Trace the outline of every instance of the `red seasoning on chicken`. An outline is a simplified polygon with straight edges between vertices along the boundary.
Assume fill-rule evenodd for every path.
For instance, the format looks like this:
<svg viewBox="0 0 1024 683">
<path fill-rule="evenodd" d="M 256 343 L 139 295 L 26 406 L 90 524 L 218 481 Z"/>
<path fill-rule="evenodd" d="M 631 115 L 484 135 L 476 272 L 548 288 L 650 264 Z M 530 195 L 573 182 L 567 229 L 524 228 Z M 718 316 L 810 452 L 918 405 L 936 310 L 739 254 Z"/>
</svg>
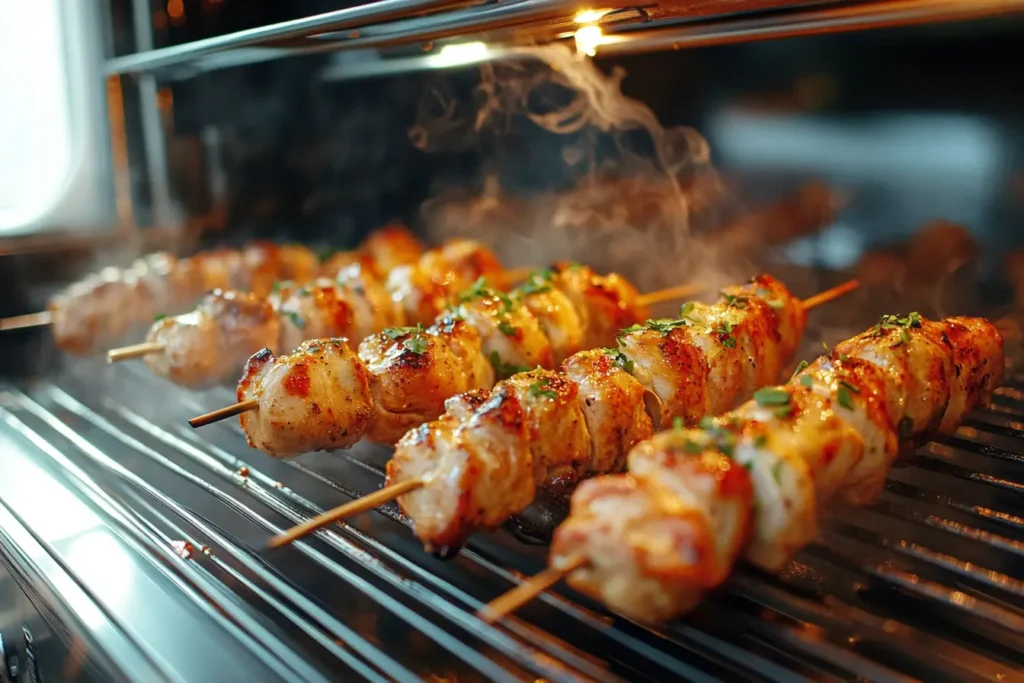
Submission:
<svg viewBox="0 0 1024 683">
<path fill-rule="evenodd" d="M 429 550 L 458 546 L 474 531 L 492 528 L 531 503 L 539 487 L 572 485 L 584 477 L 622 469 L 629 448 L 650 436 L 656 424 L 678 420 L 692 423 L 703 416 L 732 408 L 758 387 L 774 380 L 796 352 L 806 319 L 803 304 L 776 280 L 763 275 L 745 286 L 728 288 L 718 304 L 686 304 L 679 319 L 649 320 L 621 331 L 616 349 L 578 352 L 563 363 L 561 373 L 537 369 L 500 382 L 476 410 L 469 410 L 462 397 L 450 400 L 445 415 L 408 433 L 399 443 L 387 467 L 389 484 L 426 476 L 425 486 L 397 498 L 403 512 L 412 519 L 416 534 Z"/>
<path fill-rule="evenodd" d="M 659 433 L 629 452 L 629 473 L 595 478 L 583 483 L 573 495 L 570 515 L 554 534 L 550 563 L 555 568 L 578 567 L 567 576 L 571 587 L 602 600 L 612 610 L 638 621 L 661 622 L 686 612 L 728 577 L 740 556 L 768 570 L 776 570 L 816 537 L 819 510 L 835 496 L 860 505 L 872 501 L 879 493 L 901 442 L 911 442 L 927 435 L 948 434 L 1003 381 L 1002 337 L 990 322 L 977 318 L 951 318 L 937 323 L 913 314 L 903 318 L 887 315 L 876 327 L 835 347 L 830 354 L 800 368 L 787 385 L 757 390 L 753 399 L 732 412 L 702 421 L 699 428 L 674 428 Z"/>
<path fill-rule="evenodd" d="M 631 295 L 618 298 L 616 292 L 629 292 L 624 286 L 612 291 L 602 286 L 609 279 L 582 267 L 573 267 L 571 276 L 562 278 L 570 270 L 556 269 L 537 273 L 522 287 L 507 294 L 494 290 L 481 278 L 457 298 L 457 304 L 429 327 L 392 327 L 361 341 L 356 355 L 365 368 L 370 387 L 368 407 L 371 417 L 360 436 L 391 445 L 413 426 L 435 419 L 445 411 L 445 401 L 456 394 L 494 387 L 495 381 L 532 367 L 553 368 L 557 357 L 568 349 L 564 344 L 556 350 L 545 332 L 552 320 L 591 321 L 606 330 L 611 319 L 635 322 L 646 314 Z M 238 401 L 257 400 L 259 408 L 245 413 L 242 423 L 252 445 L 277 457 L 288 457 L 311 451 L 338 448 L 336 440 L 321 438 L 325 431 L 319 423 L 331 419 L 322 411 L 314 411 L 311 403 L 300 419 L 296 407 L 289 404 L 288 423 L 294 425 L 287 436 L 275 440 L 271 425 L 284 422 L 278 412 L 280 405 L 265 398 L 280 393 L 270 383 L 282 381 L 287 373 L 267 370 L 270 365 L 287 367 L 307 357 L 302 348 L 295 353 L 277 357 L 268 351 L 259 353 L 259 366 L 250 364 L 239 386 Z M 572 333 L 577 340 L 600 339 L 606 344 L 614 342 L 614 332 L 603 338 L 582 326 Z M 539 298 L 547 302 L 549 324 L 543 326 L 533 314 Z M 307 364 L 310 372 L 328 371 L 329 365 Z M 555 291 L 572 293 L 552 298 Z"/>
</svg>

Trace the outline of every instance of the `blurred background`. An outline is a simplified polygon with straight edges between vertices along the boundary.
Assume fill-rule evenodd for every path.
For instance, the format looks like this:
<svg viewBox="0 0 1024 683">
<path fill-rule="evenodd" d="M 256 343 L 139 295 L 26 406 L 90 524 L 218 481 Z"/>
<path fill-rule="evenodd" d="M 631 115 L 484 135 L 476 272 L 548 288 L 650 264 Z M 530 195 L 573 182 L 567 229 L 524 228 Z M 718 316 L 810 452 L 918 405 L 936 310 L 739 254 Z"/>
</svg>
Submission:
<svg viewBox="0 0 1024 683">
<path fill-rule="evenodd" d="M 58 287 L 101 265 L 123 265 L 146 249 L 168 246 L 180 252 L 262 238 L 346 248 L 389 220 L 403 221 L 431 240 L 466 234 L 490 244 L 510 265 L 533 265 L 564 257 L 623 272 L 645 289 L 678 284 L 685 277 L 717 284 L 762 268 L 816 284 L 821 272 L 856 273 L 881 288 L 862 295 L 866 318 L 899 303 L 936 314 L 1008 303 L 1013 295 L 1001 255 L 1024 242 L 1024 144 L 1021 90 L 1012 85 L 1023 64 L 1016 44 L 1023 21 L 1017 15 L 744 43 L 726 37 L 728 22 L 775 21 L 773 13 L 852 3 L 692 2 L 664 23 L 672 30 L 713 36 L 689 49 L 599 47 L 596 60 L 578 57 L 572 40 L 530 53 L 530 42 L 574 35 L 550 19 L 529 31 L 448 36 L 441 44 L 346 34 L 340 40 L 368 41 L 371 46 L 327 50 L 293 38 L 188 58 L 189 51 L 224 36 L 337 10 L 345 4 L 325 1 L 188 0 L 63 3 L 5 3 L 0 84 L 10 96 L 0 115 L 0 279 L 9 295 L 0 302 L 0 316 L 38 310 Z M 132 55 L 149 49 L 166 58 L 146 64 Z M 644 21 L 628 23 L 621 36 L 643 35 Z M 476 39 L 496 36 L 509 50 Z M 417 36 L 417 19 L 410 19 L 405 34 Z"/>
</svg>

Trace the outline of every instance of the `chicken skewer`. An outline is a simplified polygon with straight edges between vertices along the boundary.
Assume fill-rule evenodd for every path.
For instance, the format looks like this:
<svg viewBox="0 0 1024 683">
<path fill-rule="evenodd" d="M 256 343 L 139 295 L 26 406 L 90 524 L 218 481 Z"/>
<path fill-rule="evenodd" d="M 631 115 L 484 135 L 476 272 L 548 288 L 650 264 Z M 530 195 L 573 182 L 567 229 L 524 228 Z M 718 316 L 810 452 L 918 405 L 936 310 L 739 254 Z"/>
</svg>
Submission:
<svg viewBox="0 0 1024 683">
<path fill-rule="evenodd" d="M 662 424 L 680 420 L 692 424 L 706 414 L 723 411 L 775 379 L 799 347 L 808 309 L 852 290 L 857 283 L 848 283 L 803 303 L 772 277 L 760 276 L 747 285 L 726 289 L 719 304 L 685 304 L 678 320 L 652 320 L 620 331 L 615 349 L 582 351 L 564 361 L 560 374 L 539 369 L 517 375 L 497 385 L 493 391 L 473 391 L 448 400 L 444 415 L 405 434 L 387 467 L 389 486 L 373 496 L 342 506 L 273 539 L 271 546 L 281 545 L 325 524 L 369 508 L 366 501 L 396 497 L 427 550 L 456 548 L 475 530 L 493 528 L 530 505 L 539 487 L 566 487 L 595 474 L 622 470 L 628 450 Z"/>
<path fill-rule="evenodd" d="M 967 413 L 987 399 L 1003 380 L 1003 340 L 993 324 L 981 318 L 953 318 L 933 322 L 913 313 L 904 318 L 885 316 L 879 325 L 835 347 L 830 354 L 800 368 L 787 385 L 759 390 L 753 399 L 731 413 L 703 421 L 698 429 L 670 429 L 631 449 L 628 473 L 595 478 L 581 485 L 573 496 L 570 516 L 554 533 L 548 570 L 491 603 L 480 612 L 490 622 L 509 613 L 564 577 L 578 591 L 601 600 L 612 610 L 639 621 L 657 623 L 681 616 L 727 579 L 740 555 L 765 570 L 776 571 L 817 536 L 819 510 L 834 496 L 856 506 L 870 503 L 879 495 L 901 445 L 955 432 Z"/>
<path fill-rule="evenodd" d="M 568 264 L 534 274 L 525 285 L 506 296 L 480 283 L 461 295 L 458 304 L 429 327 L 390 328 L 363 341 L 355 353 L 343 339 L 308 341 L 291 354 L 278 358 L 266 350 L 251 357 L 238 389 L 239 403 L 189 421 L 194 428 L 241 412 L 242 426 L 251 445 L 272 455 L 286 457 L 314 450 L 327 450 L 351 446 L 365 435 L 373 441 L 392 444 L 408 429 L 443 413 L 445 399 L 468 390 L 491 388 L 495 381 L 531 367 L 550 368 L 580 350 L 610 344 L 621 327 L 645 319 L 646 313 L 633 286 L 616 275 L 598 275 L 585 266 Z"/>
<path fill-rule="evenodd" d="M 144 343 L 113 350 L 107 354 L 111 363 L 142 356 L 153 371 L 183 386 L 201 388 L 222 382 L 238 372 L 250 355 L 261 348 L 279 349 L 297 347 L 304 339 L 324 337 L 364 338 L 385 328 L 406 326 L 409 315 L 418 315 L 425 305 L 422 297 L 416 299 L 410 312 L 407 297 L 399 298 L 363 263 L 353 263 L 342 268 L 335 278 L 321 278 L 302 286 L 288 282 L 278 283 L 268 297 L 259 297 L 251 293 L 216 290 L 205 297 L 195 311 L 180 316 L 159 319 L 152 325 Z M 428 293 L 433 305 L 442 305 L 451 288 L 465 286 L 480 278 L 507 278 L 512 272 L 502 270 L 495 255 L 478 243 L 465 240 L 454 240 L 439 248 L 425 252 L 416 268 L 419 273 L 424 263 L 437 270 L 429 276 Z M 405 267 L 392 270 L 393 275 Z"/>
<path fill-rule="evenodd" d="M 320 258 L 306 247 L 258 242 L 239 250 L 219 249 L 180 259 L 164 251 L 141 258 L 127 269 L 107 268 L 78 282 L 53 298 L 46 311 L 0 320 L 0 331 L 50 324 L 57 346 L 70 353 L 87 354 L 98 348 L 107 348 L 139 327 L 150 324 L 157 313 L 180 313 L 207 292 L 216 289 L 249 289 L 259 294 L 267 294 L 274 282 L 284 279 L 309 280 L 322 272 Z M 391 225 L 374 233 L 354 252 L 336 255 L 327 262 L 337 273 L 339 260 L 372 262 L 385 273 L 404 264 L 422 252 L 419 242 L 405 228 Z"/>
</svg>

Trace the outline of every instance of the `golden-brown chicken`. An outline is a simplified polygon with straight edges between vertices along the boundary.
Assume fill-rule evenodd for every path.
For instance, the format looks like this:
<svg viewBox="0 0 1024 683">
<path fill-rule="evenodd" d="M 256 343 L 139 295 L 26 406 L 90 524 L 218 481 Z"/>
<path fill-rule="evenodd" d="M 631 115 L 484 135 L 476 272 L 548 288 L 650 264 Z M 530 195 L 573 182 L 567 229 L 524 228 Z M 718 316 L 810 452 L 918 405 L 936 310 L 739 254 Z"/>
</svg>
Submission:
<svg viewBox="0 0 1024 683">
<path fill-rule="evenodd" d="M 209 385 L 211 380 L 222 381 L 236 371 L 250 354 L 263 347 L 276 348 L 279 339 L 280 325 L 276 314 L 267 300 L 246 292 L 216 290 L 206 296 L 195 311 L 178 316 L 163 318 L 155 323 L 147 336 L 147 341 L 164 344 L 164 352 L 145 356 L 146 363 L 152 371 L 185 387 L 204 387 Z"/>
<path fill-rule="evenodd" d="M 368 437 L 382 443 L 393 443 L 412 427 L 435 418 L 443 412 L 445 400 L 457 393 L 494 386 L 494 372 L 482 351 L 480 334 L 464 320 L 450 319 L 430 328 L 391 328 L 369 337 L 359 345 L 358 355 L 367 368 L 373 401 L 373 418 Z"/>
<path fill-rule="evenodd" d="M 776 570 L 798 549 L 815 538 L 818 510 L 836 494 L 861 503 L 876 494 L 897 451 L 897 440 L 910 441 L 932 432 L 952 430 L 969 410 L 981 403 L 1002 380 L 1003 357 L 998 330 L 983 319 L 954 318 L 934 323 L 914 314 L 903 318 L 887 316 L 878 326 L 836 347 L 828 357 L 800 370 L 786 386 L 762 389 L 736 411 L 701 422 L 700 429 L 675 428 L 634 449 L 629 458 L 629 475 L 602 477 L 586 482 L 574 495 L 570 518 L 556 530 L 551 550 L 551 564 L 556 567 L 580 566 L 568 576 L 572 587 L 603 600 L 612 609 L 638 621 L 661 622 L 694 607 L 704 593 L 724 581 L 741 552 L 753 563 Z M 927 387 L 921 383 L 926 376 L 944 388 Z"/>
<path fill-rule="evenodd" d="M 308 451 L 307 444 L 311 441 L 321 444 L 323 450 L 345 448 L 359 441 L 366 434 L 372 414 L 369 381 L 363 365 L 344 339 L 326 339 L 306 342 L 287 356 L 276 358 L 268 348 L 250 358 L 237 391 L 238 401 L 258 400 L 259 408 L 241 414 L 241 423 L 250 445 L 276 457 L 286 457 Z"/>
</svg>

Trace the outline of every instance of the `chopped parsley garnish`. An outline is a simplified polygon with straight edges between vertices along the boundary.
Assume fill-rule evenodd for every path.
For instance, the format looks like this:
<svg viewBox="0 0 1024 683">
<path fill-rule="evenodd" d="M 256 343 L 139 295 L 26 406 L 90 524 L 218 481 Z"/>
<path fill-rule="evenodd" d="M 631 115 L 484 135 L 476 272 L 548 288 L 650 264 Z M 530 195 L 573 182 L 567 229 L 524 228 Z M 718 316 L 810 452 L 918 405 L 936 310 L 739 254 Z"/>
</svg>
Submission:
<svg viewBox="0 0 1024 683">
<path fill-rule="evenodd" d="M 775 309 L 780 309 L 784 307 L 784 304 L 777 300 L 767 298 L 771 293 L 770 291 L 764 288 L 757 288 L 755 292 L 758 297 L 764 300 L 767 305 Z"/>
<path fill-rule="evenodd" d="M 647 329 L 644 325 L 634 324 L 634 325 L 620 330 L 616 337 L 617 342 L 621 342 L 621 339 L 629 334 Z"/>
<path fill-rule="evenodd" d="M 770 406 L 787 405 L 790 401 L 790 395 L 783 389 L 772 387 L 767 387 L 757 390 L 754 394 L 754 400 L 761 406 Z"/>
<path fill-rule="evenodd" d="M 664 335 L 669 334 L 674 329 L 688 325 L 686 321 L 681 319 L 659 318 L 661 319 L 651 319 L 646 322 L 646 327 L 651 330 L 659 332 Z"/>
<path fill-rule="evenodd" d="M 547 292 L 552 289 L 551 282 L 553 275 L 553 271 L 549 268 L 531 273 L 524 284 L 517 289 L 523 295 L 537 294 Z"/>
<path fill-rule="evenodd" d="M 790 395 L 785 391 L 781 389 L 772 387 L 766 387 L 758 390 L 754 394 L 754 398 L 758 405 L 765 407 L 773 407 L 776 416 L 783 419 L 792 413 L 793 407 L 790 401 Z"/>
<path fill-rule="evenodd" d="M 332 248 L 328 247 L 322 249 L 317 252 L 318 259 L 320 263 L 324 263 L 334 255 L 339 250 Z"/>
<path fill-rule="evenodd" d="M 289 281 L 277 281 L 273 284 L 271 289 L 271 293 L 277 293 L 283 288 L 287 286 L 291 286 L 293 281 Z"/>
<path fill-rule="evenodd" d="M 754 446 L 759 449 L 765 447 L 767 443 L 767 436 L 763 434 L 759 434 L 754 440 Z"/>
<path fill-rule="evenodd" d="M 912 418 L 908 417 L 903 417 L 898 424 L 898 434 L 900 439 L 904 440 L 908 439 L 912 436 L 914 428 L 914 422 Z"/>
<path fill-rule="evenodd" d="M 458 298 L 460 302 L 467 302 L 475 299 L 488 297 L 493 295 L 494 290 L 490 288 L 485 277 L 481 275 L 473 284 L 469 289 L 461 293 Z"/>
<path fill-rule="evenodd" d="M 687 319 L 693 311 L 695 307 L 695 302 L 687 302 L 680 306 L 679 313 L 679 319 Z"/>
<path fill-rule="evenodd" d="M 303 287 L 296 291 L 296 296 L 303 297 L 307 297 L 311 295 L 311 291 L 308 287 Z"/>
<path fill-rule="evenodd" d="M 680 416 L 675 416 L 672 423 L 673 425 L 673 429 L 679 431 L 683 429 L 685 424 L 683 418 Z"/>
<path fill-rule="evenodd" d="M 837 401 L 841 407 L 849 409 L 853 408 L 852 398 L 849 390 L 845 384 L 841 384 L 838 390 L 837 397 Z"/>
<path fill-rule="evenodd" d="M 813 387 L 813 378 L 810 374 L 801 376 L 799 381 L 802 386 L 809 387 Z"/>
<path fill-rule="evenodd" d="M 791 378 L 791 380 L 797 376 L 801 372 L 809 366 L 809 364 L 806 360 L 802 360 L 797 366 Z"/>
<path fill-rule="evenodd" d="M 831 350 L 830 349 L 830 348 L 826 342 L 824 341 L 821 342 L 823 348 L 827 351 Z"/>
<path fill-rule="evenodd" d="M 781 483 L 781 469 L 783 465 L 783 461 L 778 459 L 773 466 L 771 472 L 772 476 L 776 483 Z"/>
<path fill-rule="evenodd" d="M 849 356 L 845 354 L 840 354 L 839 358 L 841 362 L 842 361 L 845 362 L 849 360 Z"/>
<path fill-rule="evenodd" d="M 287 312 L 286 314 L 289 318 L 294 326 L 300 329 L 304 329 L 306 326 L 306 322 L 298 313 L 293 311 L 294 312 Z"/>
<path fill-rule="evenodd" d="M 723 346 L 727 348 L 735 348 L 737 344 L 735 337 L 732 334 L 734 327 L 733 323 L 723 321 L 718 327 L 713 329 L 713 331 L 721 336 Z"/>
<path fill-rule="evenodd" d="M 721 297 L 723 297 L 726 308 L 746 309 L 749 300 L 749 296 L 743 295 L 737 295 L 729 294 L 723 291 L 719 293 Z"/>
<path fill-rule="evenodd" d="M 550 378 L 545 377 L 529 386 L 529 392 L 532 396 L 539 397 L 545 397 L 551 399 L 557 399 L 558 395 L 554 390 L 550 388 L 549 383 Z"/>
<path fill-rule="evenodd" d="M 911 340 L 909 329 L 914 328 L 921 328 L 923 320 L 919 313 L 915 312 L 911 312 L 905 317 L 901 318 L 894 315 L 883 315 L 879 322 L 872 329 L 876 337 L 880 336 L 891 330 L 899 330 L 900 336 L 900 340 L 896 346 Z"/>
<path fill-rule="evenodd" d="M 159 313 L 154 316 L 154 322 L 158 322 L 163 319 L 167 317 L 167 314 L 161 313 Z"/>
<path fill-rule="evenodd" d="M 429 344 L 425 336 L 418 334 L 416 334 L 402 341 L 402 346 L 407 350 L 418 355 L 421 355 L 427 351 Z"/>
<path fill-rule="evenodd" d="M 506 363 L 501 359 L 500 354 L 496 351 L 492 351 L 488 357 L 489 361 L 500 379 L 505 379 L 520 372 L 528 371 L 530 368 L 513 364 Z"/>
<path fill-rule="evenodd" d="M 705 446 L 702 444 L 697 442 L 690 439 L 686 439 L 684 443 L 684 448 L 686 453 L 691 455 L 695 455 L 700 453 L 705 450 Z"/>
<path fill-rule="evenodd" d="M 519 330 L 515 326 L 511 325 L 508 321 L 504 320 L 500 320 L 498 323 L 498 328 L 505 336 L 510 337 L 515 337 Z"/>
<path fill-rule="evenodd" d="M 384 335 L 393 340 L 406 337 L 402 342 L 402 347 L 407 350 L 420 356 L 428 350 L 429 343 L 424 334 L 425 330 L 421 322 L 415 327 L 397 327 L 387 328 L 382 331 Z"/>
<path fill-rule="evenodd" d="M 618 365 L 627 373 L 632 374 L 635 365 L 633 361 L 627 357 L 625 355 L 620 349 L 604 349 L 601 353 L 613 359 L 613 363 Z"/>
</svg>

